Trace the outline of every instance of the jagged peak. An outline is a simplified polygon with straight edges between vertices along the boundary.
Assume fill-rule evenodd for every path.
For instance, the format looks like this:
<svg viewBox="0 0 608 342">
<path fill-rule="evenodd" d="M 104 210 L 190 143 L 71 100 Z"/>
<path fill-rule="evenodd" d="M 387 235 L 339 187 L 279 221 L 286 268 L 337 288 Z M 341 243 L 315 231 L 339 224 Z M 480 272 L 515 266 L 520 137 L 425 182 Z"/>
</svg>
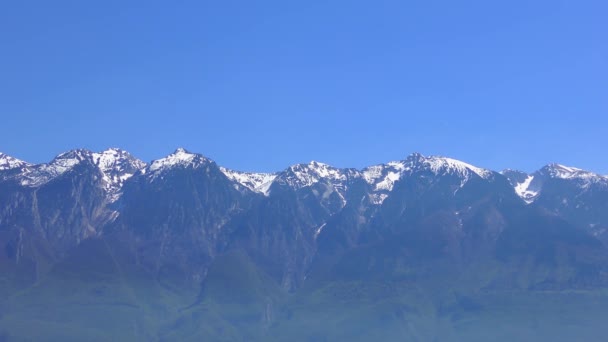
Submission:
<svg viewBox="0 0 608 342">
<path fill-rule="evenodd" d="M 325 163 L 313 160 L 307 163 L 300 163 L 292 165 L 288 168 L 292 169 L 297 168 L 297 169 L 308 168 L 312 169 L 323 168 L 327 168 L 338 169 L 326 163 Z"/>
<path fill-rule="evenodd" d="M 592 172 L 584 170 L 579 168 L 567 166 L 561 164 L 555 163 L 550 163 L 543 167 L 539 172 L 546 174 L 551 177 L 556 178 L 567 179 L 578 178 L 601 177 L 601 176 Z"/>
<path fill-rule="evenodd" d="M 151 174 L 155 174 L 164 170 L 172 168 L 176 166 L 180 166 L 184 167 L 191 166 L 196 167 L 201 165 L 210 163 L 212 161 L 200 154 L 190 152 L 185 149 L 180 147 L 175 150 L 174 152 L 163 158 L 158 159 L 151 162 L 147 168 L 146 173 L 150 172 Z"/>
<path fill-rule="evenodd" d="M 127 151 L 117 147 L 111 147 L 97 153 L 100 154 L 110 155 L 123 156 L 134 157 Z"/>
<path fill-rule="evenodd" d="M 67 160 L 72 160 L 76 162 L 79 162 L 92 157 L 93 152 L 87 149 L 80 148 L 78 149 L 73 149 L 59 154 L 53 158 L 49 164 L 61 162 Z"/>
<path fill-rule="evenodd" d="M 29 165 L 25 170 L 14 177 L 24 186 L 35 187 L 45 184 L 69 171 L 78 165 L 84 162 L 92 167 L 97 168 L 103 177 L 104 187 L 111 198 L 116 197 L 123 183 L 137 171 L 144 168 L 146 164 L 140 160 L 136 159 L 126 151 L 116 148 L 110 148 L 100 152 L 93 152 L 87 149 L 80 148 L 67 151 L 60 154 L 55 157 L 48 163 L 33 165 Z"/>
<path fill-rule="evenodd" d="M 422 171 L 430 171 L 437 175 L 448 173 L 458 175 L 462 178 L 461 187 L 474 175 L 487 179 L 492 176 L 492 172 L 455 159 L 439 156 L 425 156 L 417 152 L 409 155 L 405 160 L 388 162 L 389 163 L 371 166 L 364 168 L 361 173 L 366 182 L 371 185 L 375 196 L 374 202 L 378 204 L 383 202 L 389 192 L 393 190 L 395 183 L 399 181 L 404 175 L 411 174 Z"/>
<path fill-rule="evenodd" d="M 331 165 L 313 160 L 308 163 L 301 163 L 292 165 L 280 172 L 272 173 L 264 173 L 242 172 L 221 167 L 222 172 L 230 179 L 254 191 L 268 195 L 270 190 L 270 186 L 275 182 L 298 189 L 312 185 L 323 180 L 335 185 L 337 191 L 344 192 L 346 180 L 351 176 L 355 176 L 359 175 L 359 171 L 352 169 L 343 169 L 332 166 Z"/>
<path fill-rule="evenodd" d="M 535 173 L 535 176 L 546 177 L 553 179 L 558 179 L 576 181 L 581 188 L 585 189 L 594 184 L 601 184 L 608 187 L 608 177 L 592 172 L 578 168 L 555 163 L 552 163 L 545 166 Z"/>
<path fill-rule="evenodd" d="M 406 160 L 421 159 L 427 158 L 421 153 L 417 152 L 412 152 L 406 159 Z"/>
<path fill-rule="evenodd" d="M 298 164 L 290 166 L 288 170 L 295 173 L 299 175 L 303 175 L 304 173 L 316 178 L 339 179 L 346 179 L 346 174 L 348 173 L 348 169 L 343 169 L 332 166 L 331 165 L 315 161 L 312 161 L 307 164 Z"/>
<path fill-rule="evenodd" d="M 146 163 L 136 158 L 126 151 L 118 148 L 110 148 L 100 152 L 96 153 L 92 153 L 93 159 L 96 165 L 103 169 L 112 168 L 118 166 L 116 165 L 128 164 L 138 169 L 143 169 L 146 165 Z"/>
<path fill-rule="evenodd" d="M 349 169 L 342 169 L 331 166 L 327 164 L 314 161 L 312 161 L 306 164 L 296 164 L 291 166 L 283 172 L 279 173 L 278 178 L 282 181 L 297 188 L 309 186 L 322 180 L 327 180 L 331 182 L 340 181 L 344 181 L 348 178 L 347 174 Z"/>
<path fill-rule="evenodd" d="M 491 178 L 494 172 L 452 158 L 441 156 L 427 156 L 417 152 L 409 155 L 406 159 L 367 167 L 361 170 L 335 167 L 315 160 L 290 166 L 282 172 L 269 173 L 242 172 L 223 168 L 219 168 L 228 178 L 254 191 L 267 194 L 271 184 L 278 182 L 297 188 L 309 186 L 321 181 L 327 182 L 337 189 L 344 190 L 349 180 L 358 177 L 365 179 L 377 193 L 386 194 L 392 190 L 395 183 L 405 175 L 421 171 L 432 172 L 438 175 L 455 174 L 461 177 L 463 185 L 475 175 L 485 179 Z M 64 173 L 84 161 L 90 162 L 101 170 L 106 181 L 112 189 L 120 188 L 125 180 L 139 170 L 143 173 L 154 174 L 174 166 L 199 166 L 213 161 L 200 154 L 193 153 L 182 147 L 177 148 L 174 152 L 165 157 L 153 161 L 148 165 L 120 148 L 112 147 L 100 152 L 92 152 L 86 148 L 75 149 L 59 154 L 50 163 L 33 165 L 0 152 L 0 170 L 22 168 L 18 175 L 9 176 L 20 179 L 23 185 L 34 186 L 40 185 Z M 532 174 L 512 169 L 506 169 L 500 172 L 510 181 L 520 195 L 526 193 L 526 197 L 530 197 L 531 189 L 542 183 L 545 177 L 578 180 L 583 186 L 599 182 L 608 184 L 608 177 L 578 168 L 552 162 Z M 532 184 L 532 176 L 537 178 Z"/>
<path fill-rule="evenodd" d="M 6 170 L 26 167 L 31 165 L 31 164 L 19 159 L 13 157 L 4 153 L 0 152 L 0 171 Z"/>
<path fill-rule="evenodd" d="M 271 184 L 277 184 L 289 187 L 296 190 L 311 186 L 320 183 L 324 183 L 329 186 L 330 192 L 325 192 L 322 196 L 326 196 L 331 192 L 335 192 L 341 197 L 343 207 L 346 203 L 345 197 L 350 179 L 354 177 L 360 177 L 360 172 L 354 169 L 340 168 L 334 167 L 327 164 L 314 161 L 304 164 L 295 164 L 283 171 L 278 173 L 272 183 L 268 185 L 268 192 Z"/>
<path fill-rule="evenodd" d="M 111 201 L 118 199 L 120 192 L 125 181 L 132 177 L 138 171 L 142 170 L 146 167 L 146 163 L 134 157 L 127 151 L 117 148 L 110 148 L 98 153 L 92 153 L 93 162 L 102 173 L 104 182 L 104 187 L 109 196 Z"/>
<path fill-rule="evenodd" d="M 174 154 L 195 154 L 193 153 L 192 153 L 188 150 L 182 147 L 178 147 L 173 153 Z"/>
<path fill-rule="evenodd" d="M 308 166 L 318 168 L 318 167 L 327 168 L 335 168 L 328 164 L 321 162 L 313 160 L 308 163 Z"/>
<path fill-rule="evenodd" d="M 546 179 L 559 179 L 576 181 L 578 186 L 583 190 L 594 184 L 603 184 L 608 185 L 608 178 L 579 168 L 567 166 L 556 163 L 551 163 L 543 167 L 539 170 L 532 174 L 528 174 L 524 172 L 516 170 L 508 169 L 500 172 L 509 180 L 515 191 L 525 202 L 529 204 L 535 201 L 540 195 L 543 189 Z"/>
<path fill-rule="evenodd" d="M 82 162 L 87 161 L 100 168 L 102 171 L 107 169 L 114 168 L 119 165 L 129 164 L 138 169 L 145 167 L 145 163 L 142 161 L 134 157 L 127 151 L 117 148 L 109 148 L 100 152 L 93 152 L 87 149 L 73 149 L 58 155 L 47 164 L 39 164 L 38 167 L 42 168 L 57 167 L 62 170 L 65 171 Z"/>
<path fill-rule="evenodd" d="M 22 181 L 22 185 L 35 186 L 41 185 L 58 176 L 72 169 L 77 165 L 84 161 L 88 161 L 91 165 L 95 164 L 93 156 L 93 152 L 87 149 L 74 149 L 59 154 L 48 163 L 34 165 L 31 169 L 26 172 Z"/>
<path fill-rule="evenodd" d="M 471 172 L 482 178 L 486 179 L 491 177 L 492 171 L 474 166 L 468 163 L 452 158 L 441 156 L 424 156 L 419 153 L 414 153 L 408 157 L 405 161 L 414 170 L 418 169 L 422 167 L 431 171 L 436 174 L 443 172 L 455 173 L 465 177 L 469 176 Z"/>
</svg>

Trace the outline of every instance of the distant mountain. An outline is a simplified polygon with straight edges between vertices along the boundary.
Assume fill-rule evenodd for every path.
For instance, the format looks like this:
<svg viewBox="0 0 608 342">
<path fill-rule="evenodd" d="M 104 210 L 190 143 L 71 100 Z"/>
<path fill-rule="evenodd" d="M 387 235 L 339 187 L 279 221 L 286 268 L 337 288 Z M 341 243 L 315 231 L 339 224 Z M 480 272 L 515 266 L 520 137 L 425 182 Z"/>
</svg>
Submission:
<svg viewBox="0 0 608 342">
<path fill-rule="evenodd" d="M 518 193 L 527 203 L 546 210 L 562 218 L 597 237 L 605 243 L 608 243 L 608 192 L 608 177 L 580 169 L 557 164 L 550 164 L 529 175 L 520 172 L 509 170 L 501 172 L 507 177 Z"/>
<path fill-rule="evenodd" d="M 330 340 L 410 337 L 415 340 L 460 340 L 482 332 L 466 326 L 467 319 L 484 321 L 490 314 L 505 320 L 525 316 L 514 306 L 503 310 L 495 305 L 516 293 L 515 305 L 542 310 L 537 303 L 566 303 L 573 294 L 580 294 L 579 303 L 563 307 L 580 311 L 582 303 L 608 302 L 602 295 L 608 284 L 608 177 L 553 163 L 531 174 L 513 170 L 495 172 L 446 157 L 413 154 L 401 160 L 359 169 L 333 167 L 316 161 L 295 165 L 274 173 L 239 172 L 218 165 L 207 157 L 181 148 L 163 158 L 146 163 L 115 147 L 98 153 L 82 149 L 62 153 L 46 164 L 31 164 L 0 153 L 0 261 L 1 329 L 18 340 L 63 339 L 67 327 L 82 339 L 163 340 L 292 340 Z M 592 319 L 582 331 L 599 330 Z M 337 333 L 330 326 L 347 324 L 348 329 Z M 538 329 L 552 337 L 552 330 L 539 324 Z M 601 317 L 604 309 L 587 304 Z M 112 322 L 106 330 L 94 322 Z M 361 326 L 360 334 L 347 332 Z M 37 326 L 27 330 L 27 323 Z"/>
</svg>

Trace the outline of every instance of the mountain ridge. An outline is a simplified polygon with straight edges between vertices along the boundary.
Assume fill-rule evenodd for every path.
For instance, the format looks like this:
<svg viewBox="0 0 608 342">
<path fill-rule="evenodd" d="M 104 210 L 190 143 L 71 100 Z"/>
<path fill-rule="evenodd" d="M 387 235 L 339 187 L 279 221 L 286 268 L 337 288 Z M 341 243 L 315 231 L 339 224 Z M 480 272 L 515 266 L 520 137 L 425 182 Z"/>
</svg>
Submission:
<svg viewBox="0 0 608 342">
<path fill-rule="evenodd" d="M 365 167 L 361 169 L 349 168 L 340 168 L 316 161 L 302 164 L 294 164 L 283 170 L 269 173 L 245 172 L 220 166 L 221 171 L 231 179 L 249 190 L 267 195 L 273 182 L 281 182 L 293 187 L 303 187 L 312 185 L 321 179 L 331 180 L 341 187 L 340 180 L 344 181 L 347 174 L 351 177 L 362 177 L 378 191 L 376 202 L 381 203 L 386 196 L 383 190 L 391 191 L 393 183 L 401 177 L 403 172 L 427 168 L 433 172 L 454 172 L 460 174 L 467 181 L 470 173 L 485 178 L 496 172 L 506 176 L 517 173 L 526 175 L 526 179 L 515 182 L 510 178 L 516 192 L 526 203 L 531 203 L 538 194 L 538 191 L 528 189 L 534 182 L 535 175 L 545 175 L 551 178 L 578 180 L 586 187 L 591 183 L 608 183 L 608 176 L 556 163 L 551 163 L 530 174 L 518 170 L 506 169 L 499 172 L 481 168 L 456 159 L 440 156 L 425 156 L 419 153 L 413 153 L 404 159 Z M 114 158 L 113 163 L 131 161 L 128 173 L 122 174 L 117 170 L 113 170 L 114 175 L 106 166 L 104 176 L 108 184 L 108 191 L 113 193 L 115 198 L 125 180 L 138 171 L 155 175 L 165 168 L 184 163 L 193 165 L 213 161 L 201 154 L 191 152 L 181 147 L 165 157 L 146 163 L 132 156 L 127 152 L 118 148 L 110 148 L 98 153 L 83 149 L 76 149 L 61 153 L 48 163 L 32 164 L 0 152 L 0 172 L 17 169 L 22 170 L 40 169 L 33 172 L 22 179 L 22 184 L 37 186 L 59 175 L 88 157 L 95 159 L 94 163 L 98 163 L 106 155 L 122 156 L 122 158 Z M 13 178 L 19 177 L 19 174 L 13 174 Z M 291 176 L 285 174 L 291 172 Z"/>
<path fill-rule="evenodd" d="M 600 175 L 552 164 L 532 174 L 510 170 L 498 173 L 450 158 L 413 154 L 401 160 L 358 169 L 338 168 L 316 161 L 293 165 L 275 173 L 248 173 L 231 170 L 202 155 L 180 148 L 165 157 L 145 163 L 122 150 L 114 148 L 100 152 L 78 149 L 62 153 L 48 163 L 33 165 L 11 160 L 11 167 L 0 171 L 0 306 L 0 327 L 23 340 L 42 339 L 25 326 L 32 324 L 56 341 L 65 327 L 57 323 L 57 316 L 80 324 L 64 323 L 74 332 L 101 320 L 129 332 L 131 322 L 149 340 L 267 340 L 276 333 L 283 341 L 300 334 L 310 341 L 336 336 L 331 327 L 339 320 L 353 326 L 379 318 L 391 324 L 386 336 L 418 336 L 410 328 L 412 320 L 427 322 L 432 333 L 453 325 L 456 333 L 463 323 L 485 310 L 505 314 L 491 301 L 510 302 L 514 293 L 525 303 L 528 295 L 540 303 L 567 302 L 573 293 L 585 294 L 580 299 L 590 304 L 608 288 L 608 188 Z M 318 323 L 318 314 L 330 309 L 331 313 Z M 107 339 L 111 330 L 95 332 Z M 386 329 L 369 328 L 375 334 Z"/>
<path fill-rule="evenodd" d="M 430 155 L 426 156 L 417 152 L 413 152 L 404 159 L 378 164 L 363 167 L 359 169 L 351 167 L 338 167 L 322 162 L 316 161 L 312 161 L 308 163 L 302 163 L 294 164 L 288 167 L 315 163 L 337 169 L 352 169 L 362 171 L 367 168 L 379 165 L 387 165 L 393 163 L 398 163 L 411 158 L 419 157 L 431 159 L 437 159 L 450 160 L 457 163 L 461 163 L 479 170 L 491 170 L 478 167 L 460 160 L 440 155 Z M 558 163 L 552 162 L 543 166 L 532 173 L 540 171 L 544 168 L 555 169 L 561 168 L 563 170 L 572 174 L 578 173 L 593 176 L 598 176 L 601 178 L 608 179 L 608 175 L 603 174 L 587 170 Z M 2 166 L 2 161 L 10 159 L 25 165 L 40 165 L 49 163 L 30 163 L 24 160 L 17 159 L 8 154 L 0 152 L 0 171 L 5 170 Z M 115 147 L 111 147 L 99 152 L 93 152 L 87 149 L 74 149 L 58 154 L 54 159 L 66 153 L 73 151 L 86 151 L 92 153 L 102 153 L 110 151 L 120 151 L 129 154 L 129 152 L 123 149 Z M 195 154 L 211 161 L 211 159 L 199 153 L 194 153 L 184 148 L 180 147 L 173 152 L 164 157 L 154 159 L 149 163 L 141 162 L 147 165 L 155 161 L 164 159 L 169 156 L 178 152 L 184 152 L 190 154 Z M 221 166 L 224 168 L 231 171 L 246 174 L 276 174 L 284 170 L 269 172 L 242 171 L 228 167 Z M 508 171 L 512 171 L 529 173 L 515 169 L 504 169 L 501 171 L 491 171 L 500 173 Z"/>
</svg>

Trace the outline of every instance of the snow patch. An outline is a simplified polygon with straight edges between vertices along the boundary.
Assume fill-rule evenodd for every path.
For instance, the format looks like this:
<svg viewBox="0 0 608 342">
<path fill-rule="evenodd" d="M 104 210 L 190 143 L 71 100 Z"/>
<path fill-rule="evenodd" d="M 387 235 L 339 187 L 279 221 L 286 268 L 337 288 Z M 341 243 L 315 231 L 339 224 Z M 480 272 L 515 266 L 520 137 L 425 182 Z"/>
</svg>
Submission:
<svg viewBox="0 0 608 342">
<path fill-rule="evenodd" d="M 437 174 L 443 171 L 445 172 L 456 173 L 464 177 L 469 177 L 470 173 L 471 172 L 482 178 L 486 179 L 491 178 L 492 172 L 488 170 L 480 168 L 464 162 L 450 158 L 444 157 L 428 157 L 423 159 L 423 164 L 427 165 L 431 171 Z"/>
<path fill-rule="evenodd" d="M 401 178 L 401 174 L 396 172 L 389 171 L 386 176 L 383 180 L 375 184 L 375 189 L 373 189 L 377 191 L 380 190 L 385 190 L 390 191 L 393 189 L 395 182 L 399 180 Z"/>
<path fill-rule="evenodd" d="M 384 193 L 372 193 L 370 196 L 370 202 L 375 205 L 381 205 L 388 196 L 388 194 Z"/>
<path fill-rule="evenodd" d="M 393 190 L 395 184 L 409 168 L 405 166 L 404 162 L 398 162 L 394 161 L 386 164 L 371 166 L 363 169 L 362 176 L 368 184 L 372 186 L 373 191 L 384 191 L 389 192 Z M 381 196 L 382 200 L 386 197 Z"/>
<path fill-rule="evenodd" d="M 29 166 L 31 166 L 31 164 L 0 152 L 0 171 L 18 168 L 23 168 Z"/>
<path fill-rule="evenodd" d="M 93 162 L 99 169 L 103 175 L 104 189 L 112 202 L 116 201 L 120 195 L 120 192 L 125 181 L 132 177 L 137 171 L 144 169 L 146 165 L 144 162 L 133 157 L 128 152 L 115 148 L 111 148 L 99 153 L 92 153 L 91 155 Z"/>
<path fill-rule="evenodd" d="M 255 192 L 261 193 L 267 196 L 269 192 L 270 187 L 272 183 L 277 176 L 277 174 L 269 173 L 250 173 L 231 170 L 220 166 L 220 170 L 231 180 L 238 183 L 243 186 Z"/>
<path fill-rule="evenodd" d="M 317 228 L 315 232 L 314 236 L 315 240 L 322 231 L 326 225 L 326 223 L 323 223 L 322 225 Z"/>
<path fill-rule="evenodd" d="M 527 203 L 529 204 L 533 202 L 535 200 L 539 193 L 538 191 L 534 191 L 530 190 L 530 185 L 534 179 L 534 176 L 528 176 L 523 182 L 516 184 L 515 188 L 515 192 Z"/>
</svg>

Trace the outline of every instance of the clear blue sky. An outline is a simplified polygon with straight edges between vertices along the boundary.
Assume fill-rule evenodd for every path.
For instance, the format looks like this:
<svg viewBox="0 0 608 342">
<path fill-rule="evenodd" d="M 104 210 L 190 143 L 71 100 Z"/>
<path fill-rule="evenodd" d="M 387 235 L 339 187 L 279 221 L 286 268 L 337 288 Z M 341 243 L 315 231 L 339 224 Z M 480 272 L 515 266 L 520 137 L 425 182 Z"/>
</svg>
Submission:
<svg viewBox="0 0 608 342">
<path fill-rule="evenodd" d="M 146 161 L 164 156 L 179 146 L 207 155 L 223 165 L 242 170 L 274 171 L 295 163 L 317 160 L 341 167 L 358 167 L 403 158 L 413 152 L 446 155 L 496 170 L 509 167 L 532 171 L 549 162 L 560 162 L 608 174 L 608 1 L 593 1 L 446 1 L 41 1 L 6 1 L 0 7 L 0 151 L 34 162 L 45 162 L 64 150 L 80 147 L 99 150 L 114 146 L 123 148 Z"/>
</svg>

